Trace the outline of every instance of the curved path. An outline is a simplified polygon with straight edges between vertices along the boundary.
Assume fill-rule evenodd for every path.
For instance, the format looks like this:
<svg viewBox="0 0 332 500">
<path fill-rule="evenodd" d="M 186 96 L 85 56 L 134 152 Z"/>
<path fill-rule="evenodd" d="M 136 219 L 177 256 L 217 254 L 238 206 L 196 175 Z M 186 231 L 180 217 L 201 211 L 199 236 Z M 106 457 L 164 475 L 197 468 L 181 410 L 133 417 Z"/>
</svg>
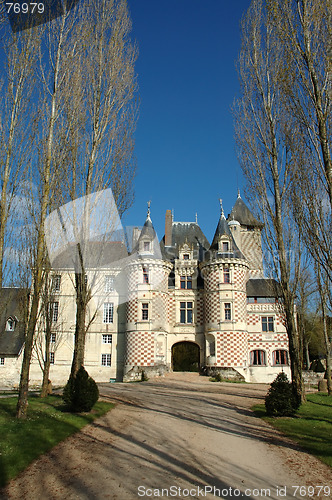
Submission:
<svg viewBox="0 0 332 500">
<path fill-rule="evenodd" d="M 299 449 L 276 431 L 253 415 L 249 408 L 254 404 L 261 401 L 267 390 L 265 385 L 212 383 L 196 374 L 169 374 L 168 376 L 143 383 L 100 385 L 100 391 L 104 398 L 118 403 L 115 409 L 76 435 L 70 438 L 39 459 L 6 488 L 4 499 L 78 499 L 82 500 L 107 499 L 128 500 L 142 498 L 168 498 L 201 498 L 271 498 L 279 500 L 283 498 L 308 498 L 304 489 L 296 495 L 294 486 L 332 485 L 330 468 Z"/>
</svg>

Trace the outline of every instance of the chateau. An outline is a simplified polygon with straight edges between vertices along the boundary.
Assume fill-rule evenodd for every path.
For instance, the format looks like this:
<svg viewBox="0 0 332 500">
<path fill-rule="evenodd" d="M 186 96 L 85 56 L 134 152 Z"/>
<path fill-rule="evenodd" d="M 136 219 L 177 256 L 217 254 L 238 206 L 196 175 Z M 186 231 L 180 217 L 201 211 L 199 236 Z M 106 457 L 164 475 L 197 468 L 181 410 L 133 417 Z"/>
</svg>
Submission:
<svg viewBox="0 0 332 500">
<path fill-rule="evenodd" d="M 87 321 L 89 325 L 86 340 L 85 366 L 90 375 L 98 382 L 135 380 L 141 376 L 143 370 L 149 377 L 171 370 L 200 370 L 207 374 L 220 372 L 223 377 L 242 379 L 249 382 L 271 382 L 282 369 L 290 377 L 287 336 L 276 282 L 263 276 L 261 233 L 263 224 L 256 220 L 239 195 L 227 220 L 221 205 L 220 218 L 216 217 L 216 231 L 211 243 L 207 240 L 197 222 L 174 222 L 170 209 L 166 211 L 164 238 L 158 243 L 148 207 L 147 218 L 141 231 L 136 228 L 133 232 L 133 249 L 129 254 L 124 243 L 113 241 L 104 244 L 101 255 L 97 241 L 91 242 L 86 278 L 91 290 Z M 53 277 L 51 356 L 50 378 L 54 386 L 64 384 L 69 376 L 73 353 L 76 309 L 73 274 L 67 259 L 59 255 Z M 23 337 L 20 318 L 15 315 L 13 301 L 2 310 L 0 329 L 0 377 L 2 385 L 13 386 L 18 385 L 22 355 Z M 40 385 L 42 377 L 39 362 L 43 353 L 43 329 L 40 324 L 30 374 L 31 385 Z M 121 259 L 116 262 L 110 257 L 115 248 Z"/>
</svg>

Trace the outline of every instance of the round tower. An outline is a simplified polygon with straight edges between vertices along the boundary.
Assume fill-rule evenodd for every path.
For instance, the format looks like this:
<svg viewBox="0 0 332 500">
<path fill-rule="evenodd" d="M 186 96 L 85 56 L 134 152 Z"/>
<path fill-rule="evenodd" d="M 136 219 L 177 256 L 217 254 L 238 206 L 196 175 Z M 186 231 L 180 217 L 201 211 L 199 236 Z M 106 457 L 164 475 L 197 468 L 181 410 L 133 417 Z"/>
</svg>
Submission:
<svg viewBox="0 0 332 500">
<path fill-rule="evenodd" d="M 166 345 L 168 321 L 167 308 L 168 278 L 172 266 L 162 259 L 160 247 L 150 216 L 150 209 L 149 207 L 147 217 L 127 267 L 128 296 L 127 305 L 124 374 L 124 380 L 131 380 L 140 378 L 143 370 L 150 374 L 154 366 L 158 371 L 166 362 Z"/>
<path fill-rule="evenodd" d="M 248 338 L 246 316 L 246 283 L 248 279 L 249 264 L 239 249 L 226 220 L 221 206 L 221 214 L 210 250 L 201 265 L 202 274 L 204 278 L 205 300 L 205 315 L 206 357 L 208 370 L 212 369 L 225 372 L 225 376 L 237 376 L 236 372 L 245 377 L 247 362 Z"/>
</svg>

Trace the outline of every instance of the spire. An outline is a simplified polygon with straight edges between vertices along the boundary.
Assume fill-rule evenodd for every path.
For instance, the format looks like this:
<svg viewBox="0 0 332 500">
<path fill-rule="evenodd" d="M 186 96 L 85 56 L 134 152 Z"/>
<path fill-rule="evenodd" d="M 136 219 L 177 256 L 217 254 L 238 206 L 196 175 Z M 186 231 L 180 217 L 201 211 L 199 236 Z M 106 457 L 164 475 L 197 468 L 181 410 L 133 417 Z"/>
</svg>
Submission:
<svg viewBox="0 0 332 500">
<path fill-rule="evenodd" d="M 240 192 L 240 188 L 238 188 L 238 192 L 237 197 L 238 199 L 241 198 Z"/>
<path fill-rule="evenodd" d="M 147 220 L 150 220 L 151 222 L 150 213 L 150 209 L 151 201 L 150 199 L 147 203 L 148 208 L 147 211 Z"/>
<path fill-rule="evenodd" d="M 221 218 L 225 219 L 224 211 L 223 210 L 222 200 L 220 197 L 219 202 L 220 204 Z"/>
<path fill-rule="evenodd" d="M 197 225 L 198 221 L 198 216 L 196 211 L 195 218 L 195 222 Z"/>
</svg>

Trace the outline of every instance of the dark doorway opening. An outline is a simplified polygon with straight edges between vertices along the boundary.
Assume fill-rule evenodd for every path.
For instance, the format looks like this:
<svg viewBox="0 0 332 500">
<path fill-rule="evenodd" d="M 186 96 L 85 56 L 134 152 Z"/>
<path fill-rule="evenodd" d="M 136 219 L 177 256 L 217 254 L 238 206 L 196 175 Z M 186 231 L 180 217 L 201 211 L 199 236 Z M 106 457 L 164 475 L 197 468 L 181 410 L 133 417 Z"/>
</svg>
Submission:
<svg viewBox="0 0 332 500">
<path fill-rule="evenodd" d="M 172 363 L 173 371 L 177 372 L 181 371 L 194 372 L 199 372 L 200 354 L 200 349 L 198 345 L 192 342 L 184 341 L 174 344 L 172 347 Z"/>
</svg>

